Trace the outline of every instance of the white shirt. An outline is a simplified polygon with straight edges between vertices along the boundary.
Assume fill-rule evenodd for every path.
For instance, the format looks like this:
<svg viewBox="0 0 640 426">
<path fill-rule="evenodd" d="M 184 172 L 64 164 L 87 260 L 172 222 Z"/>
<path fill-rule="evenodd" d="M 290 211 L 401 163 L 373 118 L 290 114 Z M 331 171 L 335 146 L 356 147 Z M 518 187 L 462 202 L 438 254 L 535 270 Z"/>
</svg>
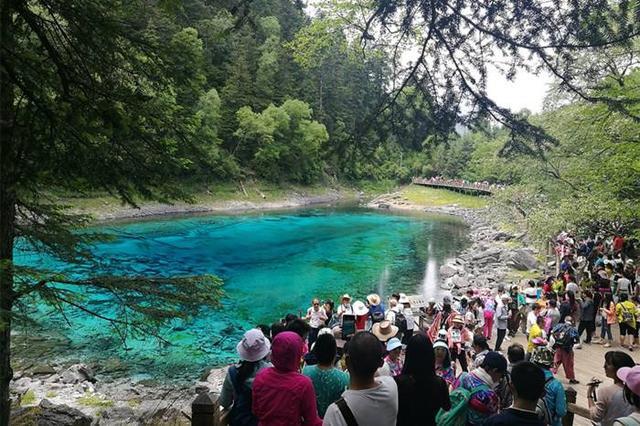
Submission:
<svg viewBox="0 0 640 426">
<path fill-rule="evenodd" d="M 387 320 L 391 322 L 391 324 L 395 324 L 396 316 L 396 312 L 400 311 L 399 310 L 397 306 L 387 310 L 387 311 L 385 315 L 385 320 Z"/>
<path fill-rule="evenodd" d="M 536 311 L 532 311 L 527 314 L 526 328 L 526 333 L 528 334 L 530 331 L 531 327 L 535 324 L 536 324 L 537 316 L 535 312 Z"/>
<path fill-rule="evenodd" d="M 537 300 L 537 289 L 534 287 L 529 287 L 524 290 L 525 298 L 525 302 L 528 304 L 532 304 L 536 302 Z"/>
<path fill-rule="evenodd" d="M 415 324 L 413 314 L 411 308 L 404 308 L 403 311 L 402 311 L 406 319 L 407 325 L 407 330 L 413 330 Z"/>
<path fill-rule="evenodd" d="M 376 387 L 364 390 L 346 390 L 342 395 L 348 406 L 352 412 L 358 424 L 364 426 L 395 426 L 398 410 L 398 392 L 396 383 L 392 377 L 383 376 L 374 378 L 378 385 Z M 328 407 L 323 420 L 323 426 L 348 426 L 339 409 L 334 402 Z"/>
<path fill-rule="evenodd" d="M 326 312 L 322 306 L 316 311 L 314 307 L 310 307 L 307 311 L 307 317 L 309 320 L 309 326 L 312 328 L 320 328 L 324 323 L 327 318 Z"/>
<path fill-rule="evenodd" d="M 353 309 L 351 305 L 350 304 L 344 305 L 342 304 L 338 307 L 337 312 L 338 316 L 340 316 L 343 314 L 348 314 L 353 315 Z"/>
</svg>

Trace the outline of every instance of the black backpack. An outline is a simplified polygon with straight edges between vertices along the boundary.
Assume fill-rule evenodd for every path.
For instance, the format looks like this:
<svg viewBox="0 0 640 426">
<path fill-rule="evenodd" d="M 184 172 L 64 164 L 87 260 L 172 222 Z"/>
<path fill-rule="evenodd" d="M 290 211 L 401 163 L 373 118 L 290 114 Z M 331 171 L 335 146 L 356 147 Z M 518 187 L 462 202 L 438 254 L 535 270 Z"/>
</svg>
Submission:
<svg viewBox="0 0 640 426">
<path fill-rule="evenodd" d="M 252 412 L 252 389 L 245 383 L 238 383 L 238 371 L 235 366 L 231 366 L 228 370 L 234 390 L 234 400 L 233 405 L 229 414 L 229 426 L 257 426 L 258 421 Z"/>
<path fill-rule="evenodd" d="M 408 327 L 407 319 L 406 319 L 405 315 L 401 312 L 396 312 L 395 315 L 395 323 L 394 325 L 398 327 L 399 331 L 399 332 L 403 333 L 403 332 L 407 331 Z"/>
</svg>

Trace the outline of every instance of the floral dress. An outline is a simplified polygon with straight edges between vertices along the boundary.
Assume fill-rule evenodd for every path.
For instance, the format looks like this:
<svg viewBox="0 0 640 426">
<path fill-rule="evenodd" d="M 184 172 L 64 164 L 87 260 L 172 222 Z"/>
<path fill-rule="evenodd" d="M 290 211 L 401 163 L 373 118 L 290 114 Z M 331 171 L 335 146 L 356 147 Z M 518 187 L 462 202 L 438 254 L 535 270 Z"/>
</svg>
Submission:
<svg viewBox="0 0 640 426">
<path fill-rule="evenodd" d="M 451 365 L 449 368 L 445 369 L 441 366 L 436 366 L 436 374 L 440 377 L 446 382 L 448 386 L 450 386 L 455 382 L 456 378 L 455 371 L 453 367 Z"/>
</svg>

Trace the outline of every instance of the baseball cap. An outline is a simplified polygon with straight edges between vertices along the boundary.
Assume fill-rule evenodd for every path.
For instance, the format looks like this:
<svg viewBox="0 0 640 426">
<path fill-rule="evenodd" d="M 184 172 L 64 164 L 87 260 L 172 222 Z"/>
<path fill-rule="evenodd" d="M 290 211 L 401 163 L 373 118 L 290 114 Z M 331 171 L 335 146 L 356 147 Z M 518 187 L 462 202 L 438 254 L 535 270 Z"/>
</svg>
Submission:
<svg viewBox="0 0 640 426">
<path fill-rule="evenodd" d="M 633 367 L 623 367 L 617 370 L 617 377 L 625 383 L 626 387 L 630 389 L 634 394 L 640 396 L 640 366 Z"/>
<path fill-rule="evenodd" d="M 507 372 L 507 362 L 506 358 L 499 353 L 494 351 L 491 351 L 486 354 L 484 359 L 482 363 L 482 367 L 486 367 L 492 369 L 496 369 L 501 372 Z"/>
</svg>

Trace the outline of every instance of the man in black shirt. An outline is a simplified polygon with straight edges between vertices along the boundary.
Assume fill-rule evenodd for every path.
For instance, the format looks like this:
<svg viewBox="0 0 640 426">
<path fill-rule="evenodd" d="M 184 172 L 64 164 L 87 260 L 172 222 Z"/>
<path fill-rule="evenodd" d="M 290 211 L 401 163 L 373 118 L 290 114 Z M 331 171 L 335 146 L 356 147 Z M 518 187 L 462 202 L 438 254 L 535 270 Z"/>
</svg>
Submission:
<svg viewBox="0 0 640 426">
<path fill-rule="evenodd" d="M 500 413 L 488 419 L 484 424 L 490 426 L 545 426 L 543 422 L 536 411 L 538 401 L 542 396 L 544 392 L 545 378 L 543 371 L 537 366 L 530 362 L 523 361 L 513 365 L 511 373 L 511 381 L 510 385 L 514 400 L 513 405 Z"/>
</svg>

